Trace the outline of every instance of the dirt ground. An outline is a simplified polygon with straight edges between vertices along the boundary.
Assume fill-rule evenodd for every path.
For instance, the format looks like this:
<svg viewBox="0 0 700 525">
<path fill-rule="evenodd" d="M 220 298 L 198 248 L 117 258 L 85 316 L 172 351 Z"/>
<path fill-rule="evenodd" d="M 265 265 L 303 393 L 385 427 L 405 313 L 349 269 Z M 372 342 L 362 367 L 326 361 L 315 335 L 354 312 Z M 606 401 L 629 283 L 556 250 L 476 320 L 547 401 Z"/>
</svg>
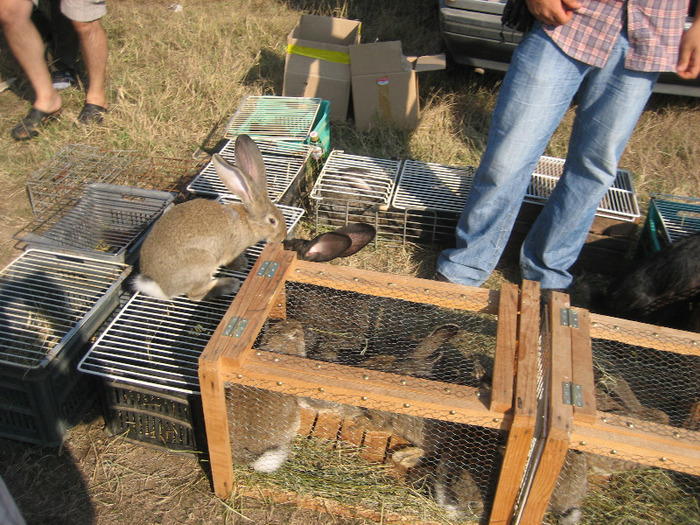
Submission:
<svg viewBox="0 0 700 525">
<path fill-rule="evenodd" d="M 108 525 L 196 524 L 219 525 L 227 524 L 294 525 L 359 525 L 367 522 L 359 519 L 297 508 L 293 505 L 273 504 L 265 498 L 235 497 L 226 503 L 213 495 L 206 471 L 206 463 L 200 463 L 193 454 L 179 454 L 127 442 L 119 437 L 108 437 L 103 431 L 104 422 L 96 405 L 85 416 L 82 422 L 69 431 L 61 449 L 44 448 L 7 439 L 0 439 L 0 473 L 14 497 L 28 525 Z"/>
</svg>

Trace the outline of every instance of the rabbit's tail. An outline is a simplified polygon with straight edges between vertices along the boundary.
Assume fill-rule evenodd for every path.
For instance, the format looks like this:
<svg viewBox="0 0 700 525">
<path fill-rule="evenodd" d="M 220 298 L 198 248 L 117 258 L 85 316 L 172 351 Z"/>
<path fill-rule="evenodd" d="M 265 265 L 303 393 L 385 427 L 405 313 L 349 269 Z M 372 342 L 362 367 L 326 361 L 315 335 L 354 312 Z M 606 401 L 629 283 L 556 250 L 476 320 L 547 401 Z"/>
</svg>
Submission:
<svg viewBox="0 0 700 525">
<path fill-rule="evenodd" d="M 132 280 L 132 284 L 135 289 L 143 294 L 160 299 L 164 299 L 165 300 L 170 299 L 163 291 L 159 285 L 152 279 L 141 274 L 137 276 Z"/>
<path fill-rule="evenodd" d="M 268 450 L 249 465 L 256 471 L 264 473 L 272 473 L 279 469 L 286 460 L 290 452 L 287 447 L 280 447 Z"/>
</svg>

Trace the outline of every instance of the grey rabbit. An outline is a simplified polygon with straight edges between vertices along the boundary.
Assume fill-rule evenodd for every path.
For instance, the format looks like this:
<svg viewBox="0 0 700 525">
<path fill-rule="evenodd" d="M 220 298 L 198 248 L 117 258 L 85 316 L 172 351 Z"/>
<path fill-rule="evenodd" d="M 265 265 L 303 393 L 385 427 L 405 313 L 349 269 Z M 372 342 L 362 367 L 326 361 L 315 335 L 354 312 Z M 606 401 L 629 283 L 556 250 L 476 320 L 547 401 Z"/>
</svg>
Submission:
<svg viewBox="0 0 700 525">
<path fill-rule="evenodd" d="M 140 251 L 140 274 L 133 280 L 134 287 L 144 294 L 163 299 L 170 299 L 182 294 L 194 301 L 235 293 L 241 284 L 236 278 L 212 278 L 221 265 L 238 269 L 245 268 L 246 262 L 243 253 L 245 249 L 263 240 L 281 242 L 287 235 L 284 215 L 271 201 L 268 195 L 266 173 L 263 158 L 255 142 L 246 135 L 238 135 L 235 146 L 235 165 L 230 164 L 218 154 L 214 154 L 212 159 L 216 172 L 228 189 L 243 202 L 223 205 L 215 201 L 198 198 L 176 205 L 157 221 L 144 241 Z"/>
<path fill-rule="evenodd" d="M 236 384 L 228 385 L 226 393 L 229 429 L 233 462 L 247 465 L 259 472 L 273 472 L 279 469 L 289 456 L 292 442 L 299 430 L 300 420 L 298 399 L 294 395 Z M 303 328 L 297 320 L 287 319 L 271 324 L 264 333 L 258 348 L 262 350 L 295 355 L 305 357 Z"/>
</svg>

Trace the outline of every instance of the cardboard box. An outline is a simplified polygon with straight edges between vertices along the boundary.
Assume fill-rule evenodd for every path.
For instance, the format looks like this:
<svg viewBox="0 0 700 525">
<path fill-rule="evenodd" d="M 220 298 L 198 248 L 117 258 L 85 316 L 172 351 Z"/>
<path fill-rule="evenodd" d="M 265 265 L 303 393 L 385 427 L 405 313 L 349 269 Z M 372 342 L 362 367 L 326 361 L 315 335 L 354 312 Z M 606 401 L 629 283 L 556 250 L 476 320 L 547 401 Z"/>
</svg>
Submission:
<svg viewBox="0 0 700 525">
<path fill-rule="evenodd" d="M 283 87 L 283 96 L 317 97 L 330 101 L 330 119 L 346 121 L 348 111 L 351 75 L 348 46 L 360 43 L 360 21 L 312 15 L 302 15 L 298 23 L 288 36 Z"/>
<path fill-rule="evenodd" d="M 393 123 L 404 128 L 411 129 L 417 125 L 420 112 L 418 96 L 418 72 L 444 69 L 446 65 L 444 54 L 415 57 L 405 57 L 402 53 L 400 40 L 367 44 L 350 45 L 349 49 L 351 64 L 353 101 L 356 130 L 367 131 L 377 119 Z"/>
</svg>

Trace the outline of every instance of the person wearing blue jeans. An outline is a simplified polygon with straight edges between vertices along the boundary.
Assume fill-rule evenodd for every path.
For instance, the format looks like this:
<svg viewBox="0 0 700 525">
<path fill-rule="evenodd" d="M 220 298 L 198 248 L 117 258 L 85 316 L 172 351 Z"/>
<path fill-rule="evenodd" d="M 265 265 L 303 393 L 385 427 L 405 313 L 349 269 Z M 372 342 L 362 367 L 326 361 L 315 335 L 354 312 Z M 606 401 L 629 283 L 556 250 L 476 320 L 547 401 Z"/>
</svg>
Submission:
<svg viewBox="0 0 700 525">
<path fill-rule="evenodd" d="M 478 286 L 484 283 L 496 266 L 508 240 L 533 172 L 551 137 L 575 98 L 576 113 L 562 176 L 522 244 L 520 255 L 521 278 L 538 281 L 543 290 L 567 290 L 573 279 L 569 270 L 578 258 L 601 200 L 615 179 L 618 162 L 664 66 L 643 64 L 645 50 L 631 49 L 630 41 L 638 43 L 637 25 L 634 10 L 624 11 L 627 4 L 655 4 L 661 12 L 663 0 L 612 2 L 619 6 L 617 28 L 604 0 L 570 1 L 570 6 L 557 16 L 537 12 L 531 4 L 549 3 L 553 0 L 533 0 L 527 4 L 538 19 L 514 53 L 493 113 L 486 147 L 456 230 L 456 247 L 445 250 L 439 255 L 436 278 L 456 283 Z M 682 51 L 671 59 L 680 75 L 695 79 L 700 69 L 700 26 L 694 24 L 680 43 L 677 26 L 664 29 L 671 34 L 666 44 Z M 558 28 L 579 14 L 578 25 L 564 34 L 555 34 Z M 607 33 L 596 24 L 597 12 L 606 17 L 610 26 Z M 590 34 L 606 36 L 601 43 L 590 44 Z M 642 70 L 629 68 L 631 62 Z"/>
</svg>

